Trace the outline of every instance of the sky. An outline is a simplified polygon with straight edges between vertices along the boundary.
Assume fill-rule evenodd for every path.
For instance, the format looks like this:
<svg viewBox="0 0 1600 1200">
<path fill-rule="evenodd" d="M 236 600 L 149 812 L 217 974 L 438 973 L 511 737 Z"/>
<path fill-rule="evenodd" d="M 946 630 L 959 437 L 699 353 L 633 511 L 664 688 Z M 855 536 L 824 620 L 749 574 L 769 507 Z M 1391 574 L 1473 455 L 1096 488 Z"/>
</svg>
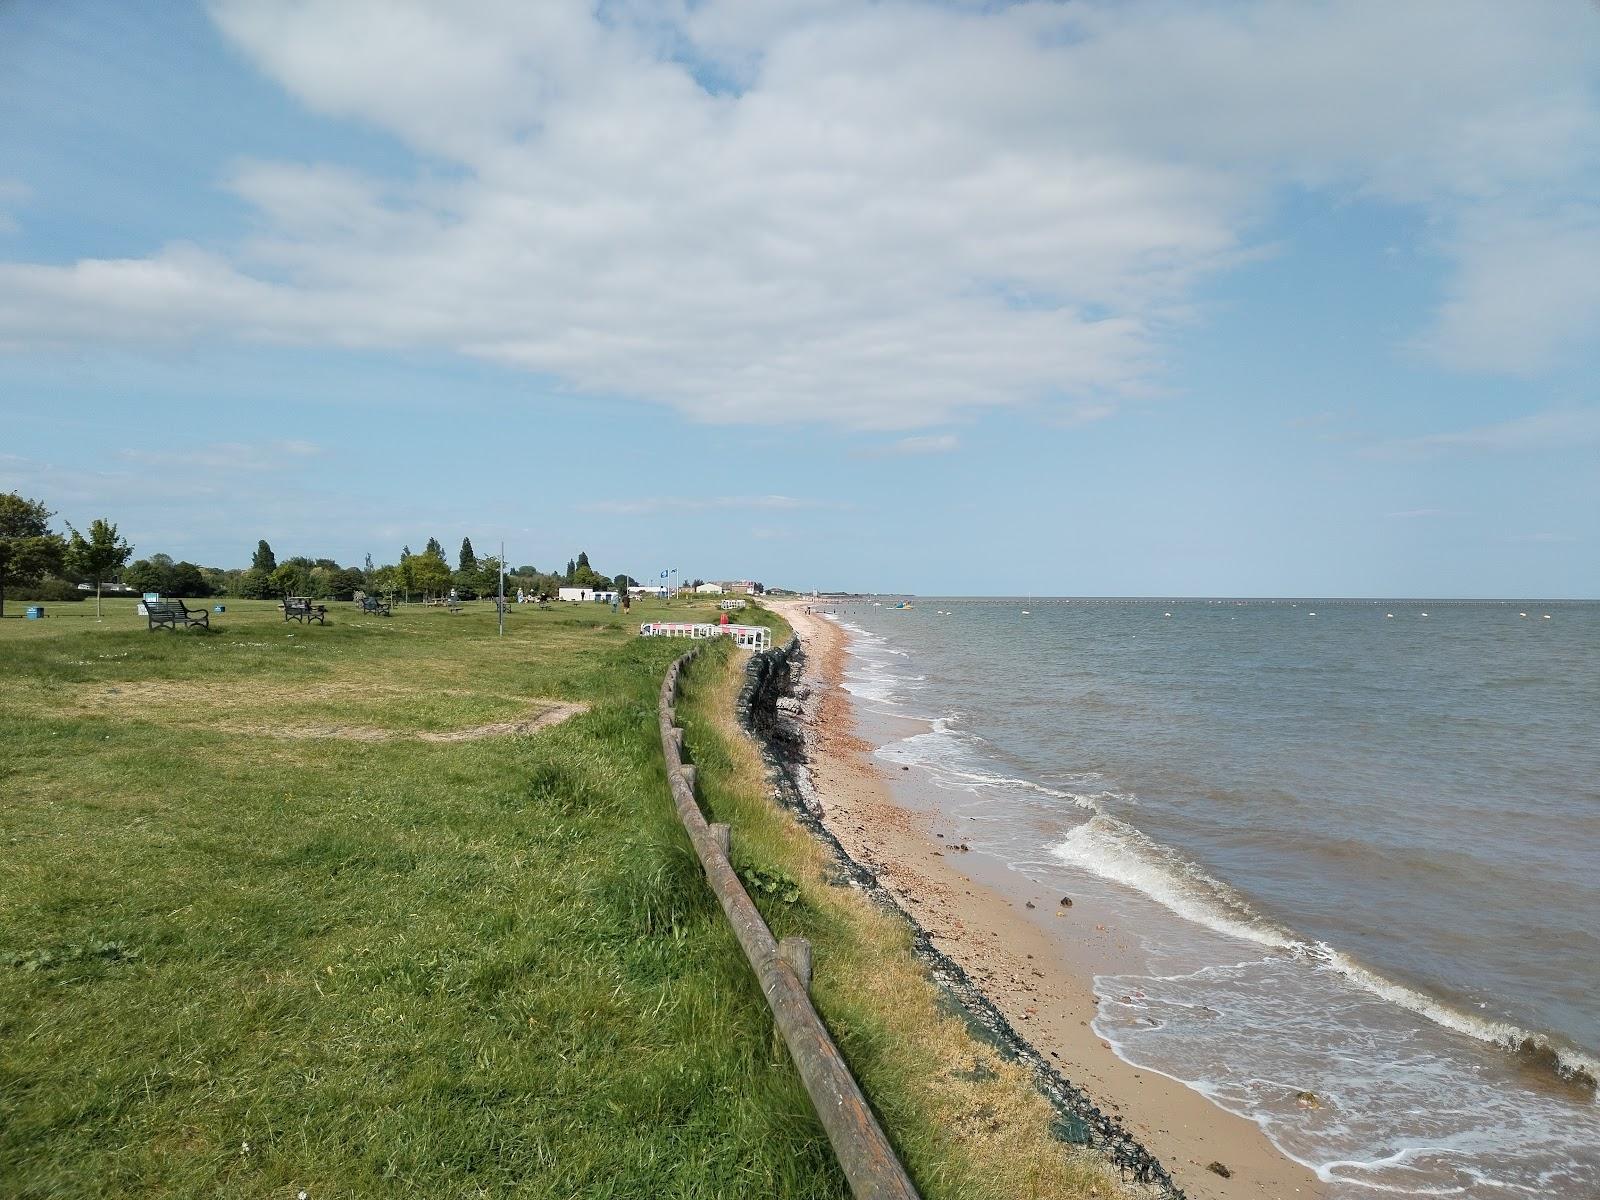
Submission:
<svg viewBox="0 0 1600 1200">
<path fill-rule="evenodd" d="M 584 549 L 600 571 L 762 580 L 772 586 L 952 594 L 1600 597 L 1600 6 L 1580 0 L 989 3 L 816 1 L 222 0 L 210 4 L 0 3 L 0 488 L 39 498 L 76 526 L 105 515 L 145 554 L 242 567 L 262 537 L 279 553 L 385 562 L 433 537 L 551 570 Z"/>
</svg>

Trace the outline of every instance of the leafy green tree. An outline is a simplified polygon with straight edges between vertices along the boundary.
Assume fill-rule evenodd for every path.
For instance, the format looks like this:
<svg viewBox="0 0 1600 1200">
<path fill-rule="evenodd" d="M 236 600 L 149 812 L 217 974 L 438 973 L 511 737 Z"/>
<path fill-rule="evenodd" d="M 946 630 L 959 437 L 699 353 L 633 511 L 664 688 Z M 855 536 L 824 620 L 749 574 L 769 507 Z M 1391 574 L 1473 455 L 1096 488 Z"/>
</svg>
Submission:
<svg viewBox="0 0 1600 1200">
<path fill-rule="evenodd" d="M 500 584 L 500 576 L 501 560 L 496 556 L 486 556 L 476 560 L 476 568 L 471 577 L 471 588 L 478 596 L 491 597 L 498 595 Z M 515 591 L 508 579 L 507 584 L 508 591 Z"/>
<path fill-rule="evenodd" d="M 441 545 L 436 538 L 430 537 L 425 547 L 424 554 L 436 557 L 442 562 L 445 560 Z"/>
<path fill-rule="evenodd" d="M 441 553 L 425 552 L 403 561 L 402 567 L 409 565 L 411 585 L 426 595 L 441 595 L 448 591 L 453 581 L 452 575 Z"/>
<path fill-rule="evenodd" d="M 168 571 L 164 594 L 180 597 L 208 597 L 210 590 L 198 565 L 187 561 L 178 561 Z"/>
<path fill-rule="evenodd" d="M 88 539 L 68 523 L 69 539 L 64 559 L 66 569 L 86 582 L 93 582 L 95 590 L 97 620 L 101 618 L 101 595 L 104 581 L 115 576 L 127 563 L 133 549 L 126 540 L 119 537 L 117 526 L 100 517 L 91 522 Z"/>
<path fill-rule="evenodd" d="M 257 567 L 253 567 L 241 573 L 236 586 L 236 594 L 243 598 L 258 599 L 269 599 L 273 594 L 272 572 Z"/>
<path fill-rule="evenodd" d="M 577 568 L 577 564 L 575 560 L 569 559 L 566 570 L 565 577 L 565 581 L 569 584 L 573 584 L 576 574 Z"/>
<path fill-rule="evenodd" d="M 477 560 L 469 537 L 464 537 L 461 544 L 458 561 L 458 570 L 464 573 L 471 573 L 477 570 Z"/>
<path fill-rule="evenodd" d="M 270 573 L 275 570 L 278 564 L 274 552 L 266 540 L 258 540 L 258 546 L 252 558 L 251 569 Z"/>
<path fill-rule="evenodd" d="M 387 564 L 376 568 L 371 571 L 368 583 L 369 589 L 377 594 L 392 596 L 401 589 L 402 583 L 398 567 Z"/>
<path fill-rule="evenodd" d="M 6 588 L 32 584 L 43 576 L 61 570 L 66 548 L 64 540 L 49 529 L 49 520 L 53 515 L 42 502 L 21 497 L 17 492 L 0 494 L 0 616 L 3 616 Z"/>
<path fill-rule="evenodd" d="M 147 559 L 135 561 L 123 571 L 123 581 L 125 585 L 140 593 L 158 593 L 165 594 L 167 579 L 167 569 Z"/>
<path fill-rule="evenodd" d="M 305 596 L 311 594 L 311 570 L 303 563 L 292 559 L 285 562 L 271 573 L 271 581 L 274 594 L 278 596 Z"/>
<path fill-rule="evenodd" d="M 354 568 L 343 568 L 332 573 L 327 582 L 327 594 L 329 598 L 342 601 L 352 599 L 355 591 L 363 589 L 366 583 L 366 571 Z"/>
</svg>

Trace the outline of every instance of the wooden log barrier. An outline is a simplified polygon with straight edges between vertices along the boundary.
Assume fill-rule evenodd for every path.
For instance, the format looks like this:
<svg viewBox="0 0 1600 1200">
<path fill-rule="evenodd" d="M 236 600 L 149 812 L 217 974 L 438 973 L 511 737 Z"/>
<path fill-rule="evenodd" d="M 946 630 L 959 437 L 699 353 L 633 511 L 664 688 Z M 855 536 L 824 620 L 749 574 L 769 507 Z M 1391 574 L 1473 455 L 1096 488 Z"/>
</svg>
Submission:
<svg viewBox="0 0 1600 1200">
<path fill-rule="evenodd" d="M 663 750 L 675 805 L 714 892 L 773 1012 L 776 1029 L 789 1051 L 856 1200 L 917 1200 L 917 1193 L 810 998 L 812 951 L 806 939 L 786 938 L 780 948 L 737 876 L 728 857 L 727 826 L 707 824 L 696 800 L 694 771 L 682 761 L 683 730 L 677 726 L 673 707 L 682 673 L 698 652 L 697 648 L 680 657 L 667 672 L 660 689 L 659 716 Z"/>
</svg>

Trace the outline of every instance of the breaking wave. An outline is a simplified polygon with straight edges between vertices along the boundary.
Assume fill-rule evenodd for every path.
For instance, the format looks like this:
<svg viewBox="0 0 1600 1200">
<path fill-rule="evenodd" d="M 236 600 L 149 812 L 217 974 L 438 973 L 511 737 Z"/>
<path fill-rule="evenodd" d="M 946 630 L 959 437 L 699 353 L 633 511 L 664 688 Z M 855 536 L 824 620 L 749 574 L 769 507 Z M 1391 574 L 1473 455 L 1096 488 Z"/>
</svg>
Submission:
<svg viewBox="0 0 1600 1200">
<path fill-rule="evenodd" d="M 1235 890 L 1171 848 L 1153 840 L 1134 827 L 1102 811 L 1070 832 L 1049 850 L 1056 859 L 1142 893 L 1179 916 L 1211 930 L 1291 955 L 1319 968 L 1334 970 L 1364 990 L 1455 1032 L 1515 1053 L 1533 1066 L 1547 1069 L 1559 1078 L 1594 1092 L 1600 1080 L 1600 1060 L 1538 1032 L 1465 1012 L 1422 991 L 1382 975 L 1323 942 L 1310 941 L 1262 914 Z"/>
</svg>

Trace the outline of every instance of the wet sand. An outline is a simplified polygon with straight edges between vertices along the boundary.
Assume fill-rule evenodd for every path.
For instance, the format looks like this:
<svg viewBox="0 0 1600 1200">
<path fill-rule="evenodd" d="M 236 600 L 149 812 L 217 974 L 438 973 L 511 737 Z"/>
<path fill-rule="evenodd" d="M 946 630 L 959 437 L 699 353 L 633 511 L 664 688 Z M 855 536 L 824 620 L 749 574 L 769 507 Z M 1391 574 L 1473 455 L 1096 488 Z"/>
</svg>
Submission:
<svg viewBox="0 0 1600 1200">
<path fill-rule="evenodd" d="M 1089 1027 L 1095 1013 L 1094 976 L 1127 970 L 1138 933 L 1084 899 L 1065 906 L 993 860 L 965 851 L 959 822 L 940 812 L 932 798 L 933 786 L 919 769 L 885 771 L 871 756 L 874 747 L 840 683 L 845 669 L 847 634 L 797 601 L 774 603 L 796 630 L 807 650 L 806 681 L 818 698 L 808 706 L 809 767 L 825 823 L 853 858 L 877 871 L 881 883 L 922 923 L 940 951 L 959 963 L 1031 1045 L 1128 1127 L 1192 1198 L 1322 1198 L 1328 1190 L 1310 1170 L 1279 1153 L 1255 1123 L 1227 1112 L 1166 1076 L 1125 1063 Z M 1232 1172 L 1227 1179 L 1207 1168 L 1215 1161 Z M 906 721 L 908 733 L 926 727 Z"/>
</svg>

